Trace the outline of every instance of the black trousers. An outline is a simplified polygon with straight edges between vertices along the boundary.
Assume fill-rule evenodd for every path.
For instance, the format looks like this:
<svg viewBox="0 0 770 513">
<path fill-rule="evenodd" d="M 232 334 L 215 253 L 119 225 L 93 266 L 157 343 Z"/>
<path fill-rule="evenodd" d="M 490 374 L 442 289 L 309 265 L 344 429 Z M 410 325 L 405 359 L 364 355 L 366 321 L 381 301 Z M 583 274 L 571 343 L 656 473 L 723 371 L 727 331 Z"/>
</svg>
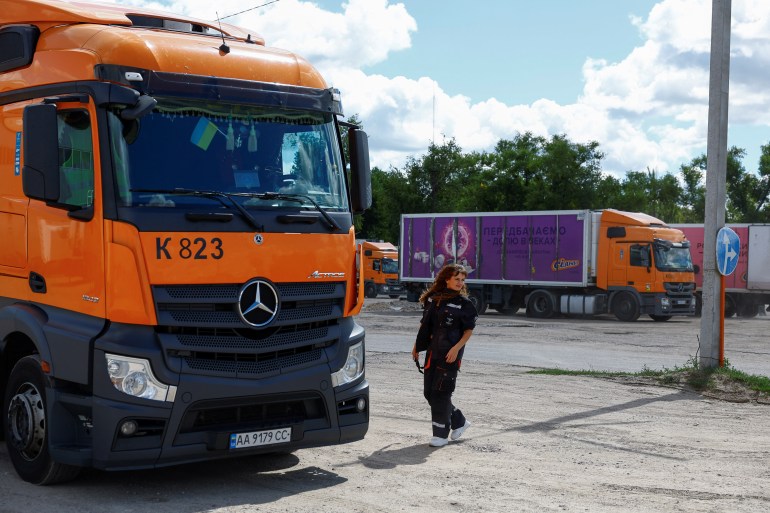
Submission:
<svg viewBox="0 0 770 513">
<path fill-rule="evenodd" d="M 451 430 L 457 429 L 465 424 L 466 420 L 461 411 L 452 405 L 452 395 L 455 389 L 458 370 L 457 364 L 441 366 L 432 361 L 430 366 L 424 370 L 424 395 L 431 408 L 433 436 L 447 439 Z"/>
</svg>

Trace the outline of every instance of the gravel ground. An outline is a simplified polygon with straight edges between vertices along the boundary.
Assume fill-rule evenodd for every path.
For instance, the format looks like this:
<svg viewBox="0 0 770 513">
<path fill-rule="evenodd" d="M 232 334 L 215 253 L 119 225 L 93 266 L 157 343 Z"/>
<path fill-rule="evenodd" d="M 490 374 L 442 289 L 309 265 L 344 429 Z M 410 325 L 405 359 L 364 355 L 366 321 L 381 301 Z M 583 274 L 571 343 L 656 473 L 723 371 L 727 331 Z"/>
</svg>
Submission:
<svg viewBox="0 0 770 513">
<path fill-rule="evenodd" d="M 367 355 L 367 375 L 371 388 L 371 424 L 365 440 L 345 445 L 301 450 L 289 455 L 210 462 L 156 470 L 108 473 L 86 470 L 77 481 L 54 487 L 36 487 L 20 481 L 12 471 L 4 446 L 0 451 L 0 513 L 207 512 L 376 513 L 409 512 L 648 512 L 757 512 L 770 510 L 770 406 L 754 402 L 737 403 L 714 399 L 680 388 L 655 385 L 640 379 L 604 379 L 579 376 L 528 375 L 526 367 L 465 358 L 454 401 L 474 424 L 460 440 L 438 449 L 428 447 L 431 431 L 428 406 L 422 397 L 422 381 L 407 352 L 378 352 L 370 349 Z M 416 315 L 388 315 L 389 324 L 366 308 L 359 317 L 371 335 L 393 333 L 393 324 L 413 325 Z M 557 323 L 553 330 L 570 328 L 569 323 Z"/>
</svg>

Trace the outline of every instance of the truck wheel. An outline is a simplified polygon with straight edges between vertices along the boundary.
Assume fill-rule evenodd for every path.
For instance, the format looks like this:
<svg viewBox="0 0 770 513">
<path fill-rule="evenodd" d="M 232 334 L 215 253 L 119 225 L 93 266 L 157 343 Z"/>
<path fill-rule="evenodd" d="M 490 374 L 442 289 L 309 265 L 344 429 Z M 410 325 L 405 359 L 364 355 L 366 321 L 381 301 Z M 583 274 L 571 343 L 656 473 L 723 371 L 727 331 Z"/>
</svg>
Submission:
<svg viewBox="0 0 770 513">
<path fill-rule="evenodd" d="M 640 315 L 640 306 L 635 296 L 628 292 L 619 292 L 612 301 L 612 312 L 618 320 L 626 322 L 632 322 L 637 320 Z"/>
<path fill-rule="evenodd" d="M 738 309 L 738 316 L 742 318 L 755 318 L 758 314 L 758 305 L 751 303 L 747 303 L 741 305 Z"/>
<path fill-rule="evenodd" d="M 520 308 L 516 307 L 512 307 L 508 306 L 510 307 L 496 307 L 495 309 L 501 314 L 507 316 L 512 316 L 516 314 Z"/>
<path fill-rule="evenodd" d="M 735 300 L 729 295 L 724 295 L 724 318 L 728 318 L 732 317 L 736 314 L 737 310 L 737 306 Z"/>
<path fill-rule="evenodd" d="M 473 303 L 478 315 L 482 315 L 486 312 L 487 306 L 486 302 L 483 296 L 483 291 L 479 290 L 470 290 L 468 299 Z"/>
<path fill-rule="evenodd" d="M 6 442 L 8 454 L 17 473 L 24 480 L 34 484 L 47 485 L 68 481 L 76 477 L 80 468 L 59 463 L 52 460 L 49 450 L 46 414 L 45 379 L 37 356 L 28 356 L 18 361 L 11 372 L 8 382 L 4 399 Z"/>
<path fill-rule="evenodd" d="M 540 290 L 532 293 L 527 304 L 527 316 L 534 318 L 551 318 L 555 313 L 553 301 L 551 295 L 544 291 Z"/>
<path fill-rule="evenodd" d="M 400 298 L 400 295 L 398 294 L 391 294 L 388 296 L 392 299 L 396 299 Z"/>
<path fill-rule="evenodd" d="M 412 289 L 408 289 L 406 295 L 407 301 L 410 302 L 418 302 L 419 300 L 420 294 L 419 292 Z"/>
<path fill-rule="evenodd" d="M 365 286 L 364 293 L 366 298 L 376 298 L 377 296 L 377 288 L 375 284 L 371 282 L 365 284 Z"/>
<path fill-rule="evenodd" d="M 660 315 L 650 314 L 649 317 L 655 321 L 658 322 L 664 322 L 669 320 L 673 317 L 670 315 Z"/>
</svg>

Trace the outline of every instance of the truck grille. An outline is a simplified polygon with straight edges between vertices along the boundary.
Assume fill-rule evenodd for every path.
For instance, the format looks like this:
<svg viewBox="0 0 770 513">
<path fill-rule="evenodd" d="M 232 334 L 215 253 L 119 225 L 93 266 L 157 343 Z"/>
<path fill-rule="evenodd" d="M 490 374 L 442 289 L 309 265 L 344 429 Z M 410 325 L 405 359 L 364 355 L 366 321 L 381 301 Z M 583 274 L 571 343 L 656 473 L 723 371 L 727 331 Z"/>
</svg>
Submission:
<svg viewBox="0 0 770 513">
<path fill-rule="evenodd" d="M 242 321 L 238 312 L 239 284 L 210 286 L 202 285 L 155 286 L 153 290 L 158 321 L 157 333 L 170 367 L 181 368 L 184 373 L 247 378 L 260 378 L 315 364 L 325 359 L 323 348 L 337 343 L 340 337 L 339 321 L 344 311 L 345 283 L 296 283 L 274 284 L 279 299 L 277 316 L 269 325 L 260 329 L 252 327 Z"/>
<path fill-rule="evenodd" d="M 664 282 L 664 286 L 671 303 L 671 313 L 678 314 L 692 314 L 694 311 L 694 300 L 695 283 L 689 282 Z"/>
</svg>

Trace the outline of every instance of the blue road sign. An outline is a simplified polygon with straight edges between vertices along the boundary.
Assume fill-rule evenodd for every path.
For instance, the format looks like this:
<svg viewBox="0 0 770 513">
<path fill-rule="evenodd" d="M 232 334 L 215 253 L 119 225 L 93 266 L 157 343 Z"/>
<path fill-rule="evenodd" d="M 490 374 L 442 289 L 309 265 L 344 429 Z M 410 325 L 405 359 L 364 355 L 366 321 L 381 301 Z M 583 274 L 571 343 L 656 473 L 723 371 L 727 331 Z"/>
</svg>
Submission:
<svg viewBox="0 0 770 513">
<path fill-rule="evenodd" d="M 738 261 L 740 249 L 740 242 L 738 234 L 728 227 L 722 227 L 717 234 L 716 247 L 717 268 L 720 274 L 726 276 L 730 275 L 735 271 Z"/>
</svg>

